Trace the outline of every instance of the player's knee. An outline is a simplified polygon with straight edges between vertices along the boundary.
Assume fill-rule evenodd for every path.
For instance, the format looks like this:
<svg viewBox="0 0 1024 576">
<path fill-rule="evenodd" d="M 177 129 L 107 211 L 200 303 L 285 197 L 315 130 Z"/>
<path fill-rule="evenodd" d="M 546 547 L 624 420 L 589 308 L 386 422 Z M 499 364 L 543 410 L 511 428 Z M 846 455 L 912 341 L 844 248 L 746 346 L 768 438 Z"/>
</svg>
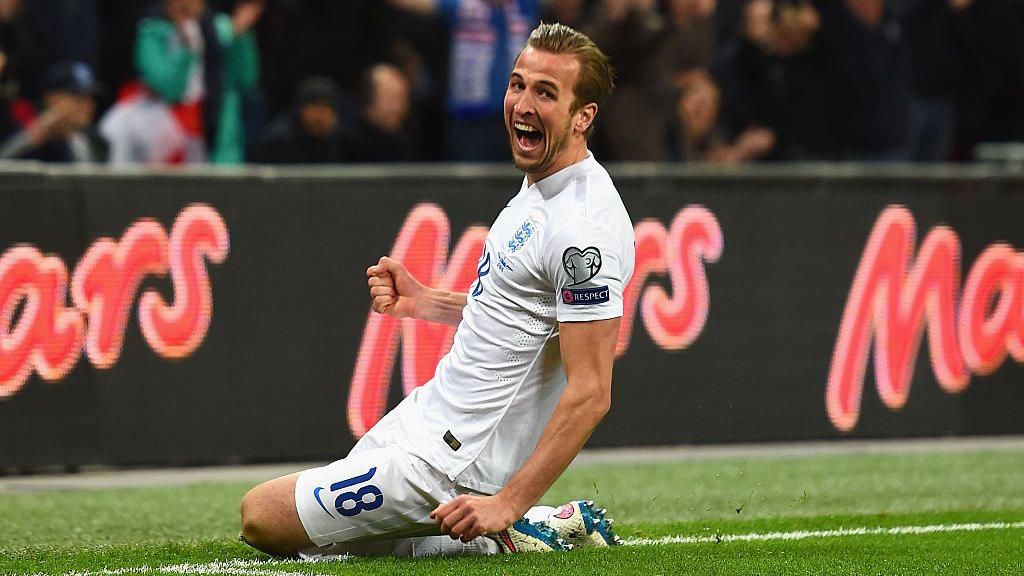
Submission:
<svg viewBox="0 0 1024 576">
<path fill-rule="evenodd" d="M 243 498 L 241 504 L 241 537 L 243 541 L 257 549 L 269 554 L 279 556 L 291 556 L 297 553 L 298 547 L 286 537 L 286 532 L 281 525 L 279 511 L 273 509 L 273 499 L 268 497 L 263 486 L 258 486 L 248 492 Z"/>
<path fill-rule="evenodd" d="M 258 487 L 246 493 L 241 502 L 240 512 L 241 516 L 241 538 L 248 544 L 258 549 L 263 550 L 268 533 L 265 520 L 259 505 Z"/>
</svg>

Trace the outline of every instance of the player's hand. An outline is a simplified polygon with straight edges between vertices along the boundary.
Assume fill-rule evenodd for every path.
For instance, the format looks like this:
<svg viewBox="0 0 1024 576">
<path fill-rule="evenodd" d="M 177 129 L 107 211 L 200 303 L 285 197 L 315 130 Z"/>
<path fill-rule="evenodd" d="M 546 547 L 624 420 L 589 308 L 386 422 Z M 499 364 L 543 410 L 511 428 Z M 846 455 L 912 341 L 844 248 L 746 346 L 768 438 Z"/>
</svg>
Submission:
<svg viewBox="0 0 1024 576">
<path fill-rule="evenodd" d="M 414 317 L 417 298 L 424 288 L 422 284 L 414 278 L 400 262 L 387 257 L 381 257 L 378 263 L 367 268 L 368 283 L 372 309 L 376 312 L 399 318 Z"/>
<path fill-rule="evenodd" d="M 438 506 L 429 516 L 437 522 L 443 534 L 447 534 L 453 539 L 459 539 L 466 543 L 484 534 L 495 534 L 509 527 L 521 516 L 500 492 L 499 494 L 491 496 L 481 496 L 461 495 L 452 500 Z"/>
</svg>

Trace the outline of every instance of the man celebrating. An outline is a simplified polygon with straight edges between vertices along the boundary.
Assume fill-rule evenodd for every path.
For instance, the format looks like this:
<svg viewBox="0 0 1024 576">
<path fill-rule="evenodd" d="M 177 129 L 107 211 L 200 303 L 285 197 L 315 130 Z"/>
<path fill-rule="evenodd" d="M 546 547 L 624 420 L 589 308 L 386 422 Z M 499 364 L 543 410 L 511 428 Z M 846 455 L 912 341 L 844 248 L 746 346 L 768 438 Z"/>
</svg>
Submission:
<svg viewBox="0 0 1024 576">
<path fill-rule="evenodd" d="M 543 24 L 532 32 L 512 71 L 504 102 L 505 121 L 516 166 L 526 173 L 525 183 L 492 225 L 478 267 L 478 278 L 467 295 L 422 286 L 399 262 L 384 257 L 367 271 L 373 310 L 381 314 L 459 325 L 451 350 L 439 363 L 433 380 L 414 391 L 362 438 L 346 458 L 325 466 L 269 481 L 251 490 L 242 501 L 243 539 L 271 554 L 291 555 L 324 547 L 332 553 L 416 555 L 467 551 L 484 552 L 563 549 L 572 545 L 606 545 L 617 542 L 607 519 L 588 502 L 573 502 L 558 509 L 533 506 L 571 462 L 610 407 L 613 355 L 623 308 L 622 293 L 632 273 L 634 260 L 633 227 L 612 181 L 586 148 L 598 108 L 614 87 L 608 58 L 585 36 L 565 26 Z"/>
</svg>

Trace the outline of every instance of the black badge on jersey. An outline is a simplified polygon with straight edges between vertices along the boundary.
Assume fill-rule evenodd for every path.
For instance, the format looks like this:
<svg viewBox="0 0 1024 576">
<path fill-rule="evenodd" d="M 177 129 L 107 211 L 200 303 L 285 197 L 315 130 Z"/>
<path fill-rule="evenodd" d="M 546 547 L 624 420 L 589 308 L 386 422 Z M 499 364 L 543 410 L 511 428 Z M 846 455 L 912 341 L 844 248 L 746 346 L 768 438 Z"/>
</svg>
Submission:
<svg viewBox="0 0 1024 576">
<path fill-rule="evenodd" d="M 453 451 L 458 451 L 461 447 L 462 443 L 452 434 L 450 430 L 444 434 L 443 439 L 449 446 Z"/>
<path fill-rule="evenodd" d="M 569 247 L 564 251 L 562 259 L 564 268 L 572 280 L 571 286 L 579 285 L 595 277 L 598 273 L 602 264 L 602 257 L 598 248 L 591 246 L 582 250 L 576 247 Z"/>
</svg>

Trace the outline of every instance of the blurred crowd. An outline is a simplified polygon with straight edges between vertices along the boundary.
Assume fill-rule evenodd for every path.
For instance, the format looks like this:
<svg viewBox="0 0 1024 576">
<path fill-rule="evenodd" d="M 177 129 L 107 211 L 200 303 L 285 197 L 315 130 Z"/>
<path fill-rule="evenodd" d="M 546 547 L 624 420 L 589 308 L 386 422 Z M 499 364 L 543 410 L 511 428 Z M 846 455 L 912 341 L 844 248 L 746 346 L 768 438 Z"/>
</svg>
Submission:
<svg viewBox="0 0 1024 576">
<path fill-rule="evenodd" d="M 559 21 L 586 32 L 611 56 L 617 72 L 617 90 L 601 109 L 591 146 L 603 161 L 700 161 L 734 163 L 783 160 L 970 161 L 978 143 L 1024 141 L 1024 2 L 1017 0 L 161 0 L 0 0 L 0 158 L 113 164 L 250 163 L 289 164 L 367 162 L 506 161 L 509 155 L 501 108 L 509 70 L 531 29 L 540 21 Z"/>
</svg>

